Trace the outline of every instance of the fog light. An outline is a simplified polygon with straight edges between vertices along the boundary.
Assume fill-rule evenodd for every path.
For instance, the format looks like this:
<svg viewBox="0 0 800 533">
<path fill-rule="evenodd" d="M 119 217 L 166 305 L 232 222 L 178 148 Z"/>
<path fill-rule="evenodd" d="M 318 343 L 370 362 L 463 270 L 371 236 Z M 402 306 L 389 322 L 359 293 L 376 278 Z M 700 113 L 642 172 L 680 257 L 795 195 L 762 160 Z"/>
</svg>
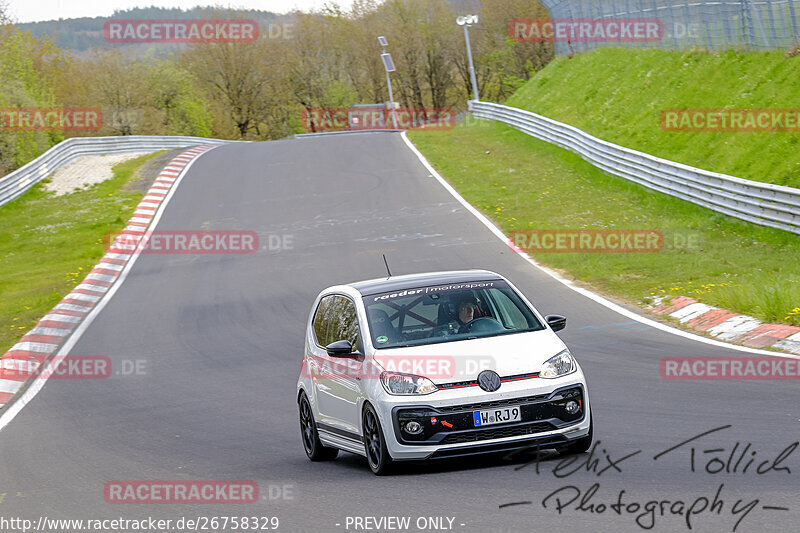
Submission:
<svg viewBox="0 0 800 533">
<path fill-rule="evenodd" d="M 567 413 L 573 415 L 571 414 L 576 414 L 579 410 L 579 406 L 577 402 L 573 400 L 571 400 L 566 403 L 565 408 Z"/>
<path fill-rule="evenodd" d="M 423 427 L 418 422 L 414 421 L 409 421 L 411 422 L 406 423 L 404 427 L 405 432 L 415 435 L 421 433 Z"/>
</svg>

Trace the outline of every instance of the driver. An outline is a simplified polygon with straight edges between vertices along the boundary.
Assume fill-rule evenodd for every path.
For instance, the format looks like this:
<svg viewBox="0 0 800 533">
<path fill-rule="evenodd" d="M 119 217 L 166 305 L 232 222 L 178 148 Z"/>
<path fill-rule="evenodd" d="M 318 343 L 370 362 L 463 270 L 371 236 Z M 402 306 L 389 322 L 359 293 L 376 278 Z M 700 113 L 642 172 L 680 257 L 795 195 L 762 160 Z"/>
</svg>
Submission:
<svg viewBox="0 0 800 533">
<path fill-rule="evenodd" d="M 455 303 L 456 314 L 454 318 L 448 325 L 449 329 L 454 333 L 458 333 L 463 326 L 472 321 L 475 317 L 475 302 L 473 297 L 469 296 L 465 296 L 458 299 Z"/>
<path fill-rule="evenodd" d="M 459 303 L 457 311 L 457 320 L 461 327 L 470 322 L 474 319 L 475 309 L 474 304 L 469 301 L 463 301 Z"/>
</svg>

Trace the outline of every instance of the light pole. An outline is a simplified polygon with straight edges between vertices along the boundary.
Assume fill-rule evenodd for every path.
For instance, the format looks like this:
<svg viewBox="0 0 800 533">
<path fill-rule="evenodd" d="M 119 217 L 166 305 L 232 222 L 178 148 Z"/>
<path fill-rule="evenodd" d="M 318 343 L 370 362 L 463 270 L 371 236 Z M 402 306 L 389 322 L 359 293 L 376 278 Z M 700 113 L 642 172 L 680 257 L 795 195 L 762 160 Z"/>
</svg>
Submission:
<svg viewBox="0 0 800 533">
<path fill-rule="evenodd" d="M 466 16 L 461 16 L 457 17 L 456 21 L 458 25 L 463 26 L 467 50 L 470 74 L 473 92 L 473 97 L 475 101 L 479 101 L 479 96 L 477 84 L 470 43 L 468 29 L 473 24 L 478 24 L 478 15 L 468 15 Z"/>
<path fill-rule="evenodd" d="M 378 40 L 383 49 L 381 56 L 384 66 L 386 74 L 390 104 L 392 111 L 392 116 L 394 129 L 398 129 L 396 113 L 394 104 L 392 88 L 389 73 L 395 71 L 396 69 L 390 54 L 386 52 L 386 47 L 388 46 L 388 42 L 384 36 L 379 36 Z"/>
</svg>

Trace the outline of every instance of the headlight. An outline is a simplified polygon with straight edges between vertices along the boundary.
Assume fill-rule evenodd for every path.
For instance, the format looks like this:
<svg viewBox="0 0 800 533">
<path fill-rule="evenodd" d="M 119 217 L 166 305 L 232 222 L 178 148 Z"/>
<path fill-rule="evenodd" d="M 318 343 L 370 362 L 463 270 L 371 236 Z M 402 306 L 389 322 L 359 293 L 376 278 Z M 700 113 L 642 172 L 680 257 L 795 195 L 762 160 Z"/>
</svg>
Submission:
<svg viewBox="0 0 800 533">
<path fill-rule="evenodd" d="M 577 365 L 568 350 L 564 350 L 546 361 L 543 365 L 539 377 L 544 378 L 554 378 L 569 374 L 577 370 Z"/>
<path fill-rule="evenodd" d="M 397 395 L 422 395 L 429 394 L 438 390 L 434 383 L 427 378 L 414 375 L 391 372 L 382 372 L 380 376 L 381 382 L 386 391 L 390 394 Z"/>
</svg>

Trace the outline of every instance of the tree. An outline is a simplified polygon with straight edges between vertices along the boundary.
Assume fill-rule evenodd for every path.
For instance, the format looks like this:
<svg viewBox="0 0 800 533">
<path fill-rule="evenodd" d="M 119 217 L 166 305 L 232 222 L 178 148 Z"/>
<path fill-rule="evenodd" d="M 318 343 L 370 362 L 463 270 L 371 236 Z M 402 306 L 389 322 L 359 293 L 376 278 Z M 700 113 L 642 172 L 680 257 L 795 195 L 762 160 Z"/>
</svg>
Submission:
<svg viewBox="0 0 800 533">
<path fill-rule="evenodd" d="M 320 107 L 348 107 L 356 103 L 378 103 L 389 99 L 377 36 L 386 35 L 397 69 L 392 75 L 395 100 L 407 108 L 464 108 L 472 89 L 462 28 L 455 24 L 455 16 L 478 12 L 481 21 L 469 29 L 480 96 L 489 101 L 503 101 L 553 57 L 553 43 L 519 43 L 508 36 L 508 22 L 515 18 L 548 18 L 548 13 L 539 0 L 355 0 L 347 11 L 332 3 L 312 13 L 294 12 L 282 20 L 294 22 L 292 39 L 276 39 L 263 30 L 255 43 L 194 44 L 169 56 L 142 56 L 142 46 L 122 51 L 96 50 L 85 59 L 65 55 L 47 39 L 36 39 L 9 24 L 7 0 L 0 1 L 0 100 L 11 105 L 48 105 L 102 107 L 104 114 L 104 133 L 127 135 L 136 133 L 214 136 L 229 138 L 274 139 L 303 130 L 302 111 Z M 265 23 L 278 21 L 267 12 L 198 8 L 188 13 L 158 7 L 115 13 L 120 18 L 237 18 L 245 15 Z M 3 159 L 8 168 L 55 139 L 56 133 L 31 137 L 10 149 L 7 139 Z M 84 19 L 58 22 L 72 33 L 87 33 Z M 314 132 L 316 124 L 305 124 Z"/>
<path fill-rule="evenodd" d="M 0 26 L 12 23 L 8 10 L 7 2 L 4 0 L 0 0 Z"/>
<path fill-rule="evenodd" d="M 50 68 L 50 63 L 59 60 L 50 41 L 37 39 L 31 36 L 30 32 L 21 32 L 10 26 L 0 27 L 1 38 L 0 42 L 0 108 L 52 107 L 56 102 L 52 92 L 41 72 Z M 4 131 L 0 128 L 0 175 L 15 169 L 33 159 L 50 147 L 63 139 L 62 133 L 53 131 Z"/>
<path fill-rule="evenodd" d="M 517 42 L 510 38 L 508 31 L 509 21 L 520 18 L 548 19 L 549 14 L 539 0 L 485 0 L 481 8 L 479 24 L 470 29 L 479 91 L 483 99 L 494 101 L 504 101 L 523 83 L 529 79 L 535 72 L 542 69 L 554 56 L 554 45 L 549 42 L 535 42 L 527 43 Z M 470 91 L 470 81 L 467 57 L 465 51 L 455 58 L 459 74 L 465 90 Z"/>
<path fill-rule="evenodd" d="M 361 66 L 355 64 L 354 43 L 349 41 L 349 34 L 356 31 L 355 22 L 337 7 L 333 6 L 318 12 L 307 14 L 298 14 L 295 26 L 295 37 L 288 45 L 286 67 L 286 73 L 294 102 L 311 117 L 313 108 L 347 107 L 359 101 L 365 93 L 358 90 Z M 304 126 L 313 131 L 317 131 L 318 125 L 312 122 Z"/>
<path fill-rule="evenodd" d="M 263 63 L 264 59 L 264 38 L 252 43 L 206 43 L 193 45 L 182 57 L 183 64 L 196 78 L 206 93 L 226 112 L 227 118 L 234 124 L 240 138 L 246 138 L 251 131 L 255 131 L 268 112 L 268 105 L 265 98 L 267 78 L 262 74 L 267 68 Z"/>
<path fill-rule="evenodd" d="M 103 111 L 104 129 L 115 135 L 131 135 L 152 131 L 154 123 L 158 123 L 157 119 L 147 115 L 149 88 L 147 67 L 140 62 L 131 60 L 118 51 L 105 51 L 95 53 L 92 61 L 86 64 L 93 89 L 92 99 Z"/>
<path fill-rule="evenodd" d="M 301 108 L 293 98 L 292 89 L 289 78 L 290 42 L 279 40 L 265 40 L 262 44 L 262 54 L 263 60 L 259 66 L 259 73 L 263 78 L 265 83 L 262 95 L 263 112 L 255 127 L 255 132 L 258 138 L 271 139 L 283 138 L 289 135 L 303 131 L 300 124 Z"/>
<path fill-rule="evenodd" d="M 386 85 L 384 67 L 379 55 L 381 51 L 377 37 L 386 33 L 386 25 L 379 13 L 376 0 L 356 0 L 353 5 L 350 17 L 353 21 L 350 26 L 347 36 L 351 46 L 351 54 L 346 73 L 353 87 L 357 90 L 359 103 L 376 103 L 388 100 L 388 89 Z"/>
<path fill-rule="evenodd" d="M 162 112 L 162 124 L 166 135 L 182 135 L 207 137 L 212 135 L 212 121 L 211 116 L 196 84 L 196 78 L 188 71 L 180 67 L 174 59 L 170 58 L 166 60 L 155 60 L 150 69 L 150 106 Z"/>
</svg>

